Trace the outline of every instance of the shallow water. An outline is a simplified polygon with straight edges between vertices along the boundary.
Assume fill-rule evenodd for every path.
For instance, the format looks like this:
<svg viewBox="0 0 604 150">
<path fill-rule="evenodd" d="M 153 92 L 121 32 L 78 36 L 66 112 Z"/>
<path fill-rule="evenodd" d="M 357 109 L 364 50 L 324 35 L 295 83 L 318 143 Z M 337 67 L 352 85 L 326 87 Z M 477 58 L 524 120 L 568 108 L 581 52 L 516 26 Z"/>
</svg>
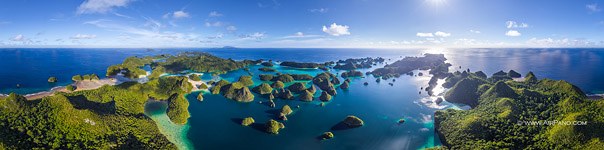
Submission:
<svg viewBox="0 0 604 150">
<path fill-rule="evenodd" d="M 191 142 L 187 137 L 187 134 L 190 127 L 188 124 L 182 125 L 178 125 L 173 123 L 169 118 L 166 113 L 168 105 L 166 101 L 159 101 L 149 100 L 145 105 L 145 114 L 151 118 L 157 125 L 161 133 L 165 135 L 169 141 L 176 144 L 180 150 L 184 150 L 193 149 Z"/>
<path fill-rule="evenodd" d="M 413 149 L 430 147 L 441 144 L 434 134 L 432 116 L 434 110 L 454 106 L 446 103 L 442 104 L 436 108 L 421 99 L 428 96 L 418 94 L 422 85 L 426 85 L 430 77 L 403 76 L 395 80 L 393 87 L 387 84 L 393 81 L 383 80 L 377 84 L 374 77 L 358 78 L 353 78 L 350 88 L 346 90 L 338 89 L 338 94 L 323 107 L 319 106 L 320 101 L 304 102 L 297 100 L 275 100 L 277 108 L 271 108 L 265 103 L 260 104 L 259 101 L 269 101 L 264 97 L 257 95 L 253 103 L 241 103 L 226 99 L 219 95 L 204 94 L 204 102 L 197 101 L 194 93 L 187 97 L 191 104 L 189 108 L 191 116 L 189 120 L 190 129 L 188 135 L 195 148 L 206 149 L 241 149 L 245 148 L 258 149 L 264 148 L 271 149 L 279 149 L 285 147 L 289 149 L 395 149 L 400 148 Z M 277 119 L 277 114 L 282 106 L 286 104 L 293 108 L 294 113 L 288 117 L 289 121 L 284 121 L 286 128 L 280 131 L 279 135 L 266 134 L 261 126 L 270 119 Z M 348 115 L 356 115 L 364 120 L 365 126 L 353 129 L 331 129 Z M 314 69 L 295 69 L 284 67 L 276 66 L 281 72 L 316 75 L 322 71 Z M 245 71 L 239 70 L 220 76 L 232 82 L 240 76 L 249 74 Z M 256 120 L 256 124 L 249 127 L 240 126 L 240 120 L 246 117 L 252 117 Z M 323 141 L 317 138 L 323 133 L 331 130 L 335 135 L 334 139 Z M 256 85 L 262 83 L 256 76 L 262 72 L 256 70 L 261 66 L 254 66 L 249 70 L 255 75 L 253 78 Z M 398 124 L 398 119 L 405 119 L 406 123 Z M 364 81 L 370 83 L 368 86 L 363 86 Z M 363 72 L 369 70 L 364 68 Z M 320 89 L 316 96 L 320 93 Z"/>
</svg>

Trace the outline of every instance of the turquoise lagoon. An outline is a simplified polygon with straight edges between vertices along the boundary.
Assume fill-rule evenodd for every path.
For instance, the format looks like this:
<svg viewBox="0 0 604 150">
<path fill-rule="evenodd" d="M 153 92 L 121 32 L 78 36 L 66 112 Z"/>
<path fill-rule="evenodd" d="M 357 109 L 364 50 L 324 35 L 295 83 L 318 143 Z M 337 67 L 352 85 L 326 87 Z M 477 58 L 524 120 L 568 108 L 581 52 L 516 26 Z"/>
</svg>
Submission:
<svg viewBox="0 0 604 150">
<path fill-rule="evenodd" d="M 426 86 L 430 76 L 402 76 L 395 81 L 389 80 L 382 80 L 379 84 L 373 76 L 350 78 L 352 82 L 349 89 L 343 90 L 338 88 L 338 94 L 322 108 L 318 99 L 318 91 L 313 102 L 304 102 L 297 100 L 275 100 L 277 108 L 270 108 L 265 102 L 269 99 L 257 94 L 254 102 L 242 103 L 227 99 L 220 95 L 213 95 L 204 91 L 204 102 L 197 101 L 196 96 L 200 91 L 187 95 L 190 104 L 189 109 L 191 117 L 186 125 L 182 126 L 170 124 L 169 120 L 164 113 L 150 115 L 153 119 L 157 121 L 161 130 L 175 132 L 181 134 L 186 130 L 186 136 L 168 136 L 172 141 L 188 141 L 176 143 L 183 147 L 187 147 L 191 149 L 333 149 L 419 149 L 440 145 L 440 141 L 434 131 L 432 116 L 435 110 L 456 106 L 445 102 L 440 105 L 431 103 L 436 97 L 430 97 L 424 92 L 420 93 L 420 88 Z M 283 121 L 286 127 L 277 135 L 268 134 L 264 132 L 263 124 L 270 119 L 277 119 L 277 114 L 283 105 L 290 105 L 295 112 L 288 117 L 289 121 Z M 258 74 L 275 74 L 271 72 L 262 72 L 257 70 L 263 66 L 255 65 L 250 67 L 249 72 L 242 69 L 224 74 L 220 78 L 231 81 L 235 81 L 242 75 L 252 75 L 256 86 L 263 82 L 258 79 Z M 333 127 L 349 115 L 355 115 L 363 119 L 366 123 L 363 127 L 351 129 L 339 129 Z M 282 73 L 315 75 L 324 71 L 317 69 L 298 69 L 274 65 L 278 72 Z M 240 125 L 240 120 L 246 117 L 252 117 L 257 121 L 254 125 L 247 127 Z M 333 132 L 336 138 L 328 140 L 321 140 L 317 137 L 328 131 Z M 201 78 L 205 81 L 218 79 L 208 74 L 204 74 Z M 152 107 L 164 112 L 166 107 Z M 307 87 L 311 85 L 311 81 L 296 81 L 306 83 Z M 399 124 L 398 119 L 406 119 L 405 123 Z M 339 70 L 331 70 L 335 74 L 343 72 Z M 376 67 L 368 69 L 361 69 L 363 73 Z M 175 139 L 172 137 L 179 137 L 187 139 Z M 367 86 L 362 84 L 368 82 Z"/>
</svg>

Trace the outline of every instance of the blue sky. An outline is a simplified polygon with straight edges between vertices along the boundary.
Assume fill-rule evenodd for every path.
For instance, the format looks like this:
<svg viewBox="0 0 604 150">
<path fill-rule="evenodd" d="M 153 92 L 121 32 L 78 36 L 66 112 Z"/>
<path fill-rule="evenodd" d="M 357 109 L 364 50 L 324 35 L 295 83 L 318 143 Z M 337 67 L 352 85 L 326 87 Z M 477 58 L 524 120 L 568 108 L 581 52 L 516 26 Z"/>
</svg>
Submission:
<svg viewBox="0 0 604 150">
<path fill-rule="evenodd" d="M 12 0 L 0 2 L 0 47 L 131 47 L 148 48 L 171 47 L 220 47 L 225 46 L 248 47 L 335 47 L 382 48 L 465 47 L 604 47 L 604 1 L 576 0 L 402 0 L 205 0 L 61 0 L 54 1 L 42 0 Z"/>
</svg>

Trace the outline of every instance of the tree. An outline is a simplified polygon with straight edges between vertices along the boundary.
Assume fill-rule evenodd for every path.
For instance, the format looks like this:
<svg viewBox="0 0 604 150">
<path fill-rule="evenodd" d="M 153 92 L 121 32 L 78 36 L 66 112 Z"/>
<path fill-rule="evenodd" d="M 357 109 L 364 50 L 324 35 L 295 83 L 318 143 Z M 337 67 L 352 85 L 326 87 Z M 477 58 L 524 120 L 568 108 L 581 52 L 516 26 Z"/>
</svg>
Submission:
<svg viewBox="0 0 604 150">
<path fill-rule="evenodd" d="M 239 77 L 238 82 L 242 83 L 244 87 L 245 86 L 250 86 L 254 84 L 254 83 L 251 76 L 243 75 L 245 76 L 240 76 L 240 79 Z"/>
<path fill-rule="evenodd" d="M 58 81 L 56 77 L 49 77 L 48 80 L 49 83 L 54 83 Z"/>
<path fill-rule="evenodd" d="M 284 105 L 281 110 L 281 114 L 282 113 L 285 115 L 289 115 L 293 112 L 289 105 Z"/>
<path fill-rule="evenodd" d="M 72 80 L 77 82 L 78 81 L 82 81 L 83 79 L 81 75 L 76 75 L 72 77 Z"/>
<path fill-rule="evenodd" d="M 66 88 L 68 91 L 75 91 L 76 87 L 72 85 L 67 85 Z"/>
<path fill-rule="evenodd" d="M 248 126 L 254 123 L 256 121 L 251 117 L 246 117 L 248 118 L 244 118 L 241 123 L 241 125 L 246 126 Z"/>
</svg>

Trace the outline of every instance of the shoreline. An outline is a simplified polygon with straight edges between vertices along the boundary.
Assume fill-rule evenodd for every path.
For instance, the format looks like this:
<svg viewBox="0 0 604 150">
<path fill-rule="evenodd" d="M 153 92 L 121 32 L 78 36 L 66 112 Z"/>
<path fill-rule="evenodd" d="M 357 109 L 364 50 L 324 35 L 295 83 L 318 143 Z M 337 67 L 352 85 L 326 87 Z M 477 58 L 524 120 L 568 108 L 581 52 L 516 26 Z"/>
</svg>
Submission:
<svg viewBox="0 0 604 150">
<path fill-rule="evenodd" d="M 40 99 L 48 96 L 52 96 L 57 92 L 67 92 L 65 93 L 81 91 L 97 89 L 105 85 L 108 85 L 113 86 L 127 81 L 119 81 L 118 79 L 111 77 L 110 77 L 102 79 L 98 80 L 78 81 L 74 83 L 68 84 L 76 87 L 77 88 L 73 91 L 68 91 L 65 86 L 56 86 L 46 91 L 25 94 L 23 95 L 27 100 L 31 100 Z M 9 94 L 0 94 L 0 98 L 4 98 L 9 96 Z"/>
<path fill-rule="evenodd" d="M 158 103 L 162 105 L 160 109 L 156 110 L 149 110 L 145 107 L 145 115 L 149 117 L 150 119 L 154 121 L 160 132 L 162 134 L 171 142 L 176 145 L 179 150 L 185 150 L 194 149 L 192 144 L 190 140 L 187 136 L 189 129 L 191 126 L 187 123 L 183 125 L 179 125 L 172 122 L 166 114 L 167 108 L 168 103 L 166 101 L 162 101 L 150 99 L 145 102 L 145 106 L 152 104 L 153 103 Z"/>
</svg>

